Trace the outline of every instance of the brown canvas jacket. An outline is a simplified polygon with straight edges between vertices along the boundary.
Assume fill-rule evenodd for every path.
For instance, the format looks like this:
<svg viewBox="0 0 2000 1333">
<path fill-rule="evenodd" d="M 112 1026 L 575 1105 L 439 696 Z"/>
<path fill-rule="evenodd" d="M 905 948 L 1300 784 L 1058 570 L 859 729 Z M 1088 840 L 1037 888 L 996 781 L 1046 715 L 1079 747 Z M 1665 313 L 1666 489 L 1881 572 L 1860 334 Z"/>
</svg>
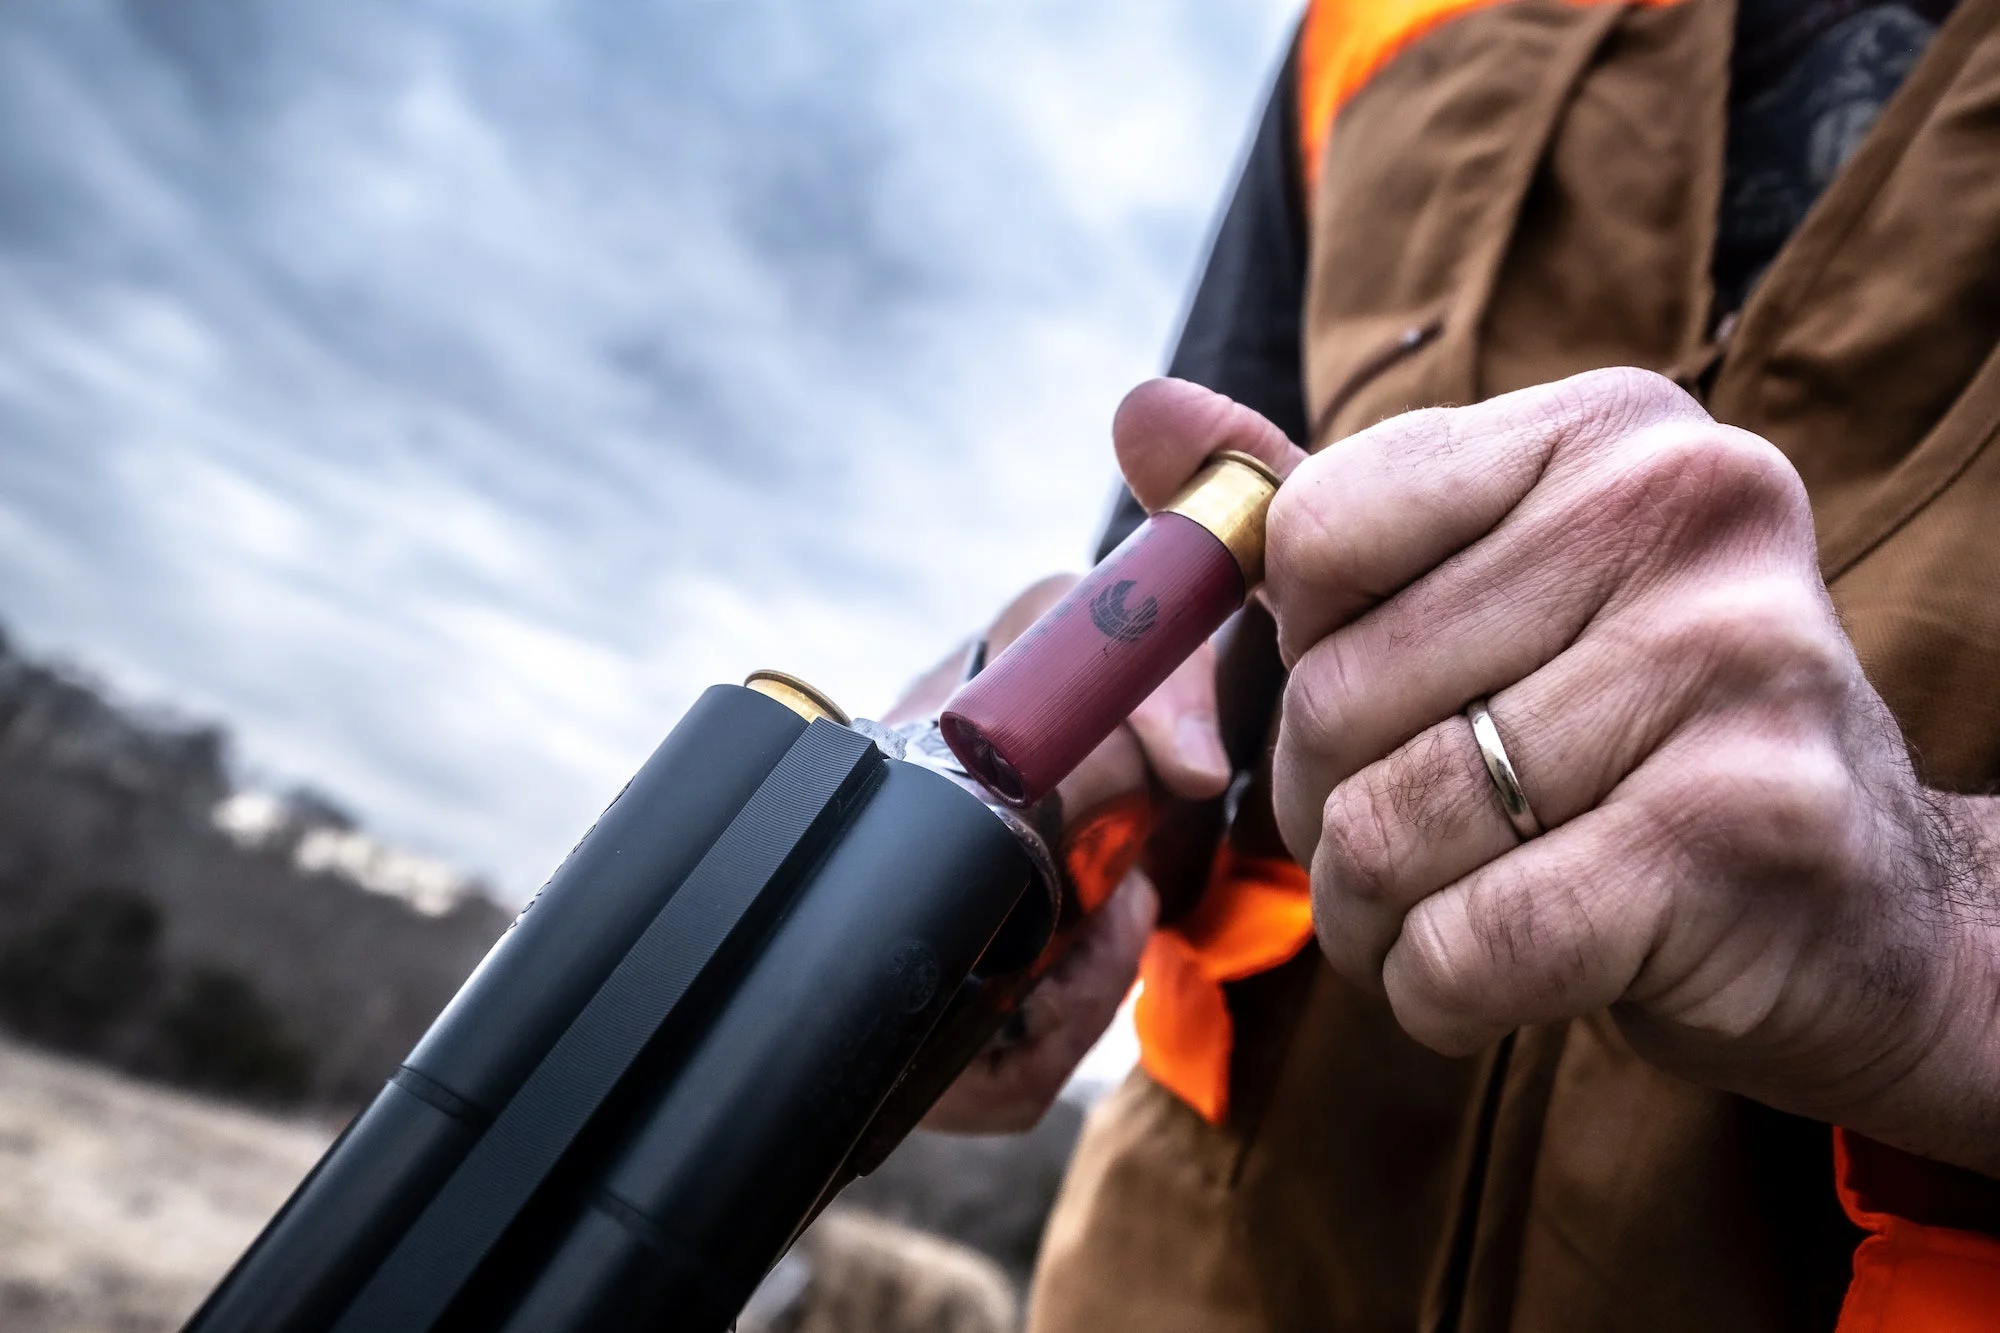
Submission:
<svg viewBox="0 0 2000 1333">
<path fill-rule="evenodd" d="M 1474 400 L 1594 367 L 1627 363 L 1672 374 L 1699 391 L 1713 414 L 1773 440 L 1799 468 L 1813 499 L 1824 572 L 1849 634 L 1935 786 L 1987 791 L 2000 775 L 2000 448 L 2000 177 L 2000 0 L 1965 0 L 1717 343 L 1708 280 L 1722 159 L 1733 0 L 1636 7 L 1511 0 L 1454 17 L 1399 53 L 1338 111 L 1312 203 L 1305 337 L 1308 418 L 1319 447 L 1405 408 Z M 1762 1333 L 1833 1328 L 1857 1237 L 1833 1197 L 1828 1129 L 1662 1075 L 1632 1055 L 1606 1016 L 1522 1032 L 1478 1059 L 1446 1061 L 1403 1037 L 1386 1010 L 1309 957 L 1231 991 L 1238 1034 L 1231 1124 L 1214 1130 L 1139 1074 L 1097 1111 L 1051 1225 L 1032 1307 L 1036 1333 L 1105 1330 L 1680 1331 Z"/>
</svg>

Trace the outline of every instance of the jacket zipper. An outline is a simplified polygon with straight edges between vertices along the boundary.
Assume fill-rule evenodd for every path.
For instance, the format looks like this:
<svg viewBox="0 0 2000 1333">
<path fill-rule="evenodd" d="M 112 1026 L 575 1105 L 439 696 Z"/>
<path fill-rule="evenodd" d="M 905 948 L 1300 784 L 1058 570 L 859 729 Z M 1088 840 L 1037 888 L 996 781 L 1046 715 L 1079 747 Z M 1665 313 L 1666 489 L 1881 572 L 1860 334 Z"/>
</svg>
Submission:
<svg viewBox="0 0 2000 1333">
<path fill-rule="evenodd" d="M 1396 338 L 1361 361 L 1337 387 L 1313 422 L 1309 440 L 1314 450 L 1319 447 L 1338 412 L 1364 387 L 1399 362 L 1439 336 L 1444 326 L 1443 315 L 1435 315 L 1404 329 Z"/>
</svg>

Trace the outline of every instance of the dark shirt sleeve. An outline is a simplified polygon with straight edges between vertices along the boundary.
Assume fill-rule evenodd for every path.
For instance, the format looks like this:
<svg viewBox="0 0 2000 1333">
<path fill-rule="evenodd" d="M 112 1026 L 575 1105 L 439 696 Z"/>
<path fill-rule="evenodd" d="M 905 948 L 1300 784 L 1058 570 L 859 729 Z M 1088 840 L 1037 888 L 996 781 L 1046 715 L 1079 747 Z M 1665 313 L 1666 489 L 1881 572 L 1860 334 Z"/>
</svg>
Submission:
<svg viewBox="0 0 2000 1333">
<path fill-rule="evenodd" d="M 1214 240 L 1166 373 L 1206 386 L 1262 413 L 1296 442 L 1303 443 L 1307 429 L 1302 376 L 1301 330 L 1305 276 L 1305 217 L 1298 170 L 1296 40 L 1279 72 Z M 1122 486 L 1095 555 L 1100 560 L 1136 527 L 1145 514 Z"/>
</svg>

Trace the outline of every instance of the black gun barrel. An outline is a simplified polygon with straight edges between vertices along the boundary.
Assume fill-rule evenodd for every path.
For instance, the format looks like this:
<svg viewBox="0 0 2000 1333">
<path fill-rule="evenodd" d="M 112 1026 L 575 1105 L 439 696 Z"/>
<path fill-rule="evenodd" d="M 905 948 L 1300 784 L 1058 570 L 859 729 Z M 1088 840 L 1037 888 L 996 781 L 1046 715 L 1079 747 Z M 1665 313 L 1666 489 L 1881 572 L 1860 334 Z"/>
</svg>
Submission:
<svg viewBox="0 0 2000 1333">
<path fill-rule="evenodd" d="M 589 1190 L 554 1257 L 504 1327 L 511 1333 L 726 1328 L 823 1192 L 1036 872 L 1020 842 L 981 801 L 933 770 L 891 761 L 877 790 L 817 871 L 663 1094 L 627 1138 L 598 1187 Z"/>
<path fill-rule="evenodd" d="M 1001 1003 L 1044 955 L 1061 911 L 1051 828 L 989 800 L 949 757 L 933 726 L 903 732 L 849 720 L 803 682 L 772 676 L 709 690 L 621 793 L 188 1326 L 197 1333 L 382 1333 L 671 1329 L 721 1333 L 795 1236 L 844 1183 L 877 1163 L 1002 1016 Z"/>
<path fill-rule="evenodd" d="M 375 1101 L 357 1118 L 188 1325 L 189 1333 L 317 1333 L 336 1318 L 595 992 L 643 929 L 809 725 L 801 713 L 753 689 L 718 685 L 705 692 L 608 808 L 464 985 Z"/>
</svg>

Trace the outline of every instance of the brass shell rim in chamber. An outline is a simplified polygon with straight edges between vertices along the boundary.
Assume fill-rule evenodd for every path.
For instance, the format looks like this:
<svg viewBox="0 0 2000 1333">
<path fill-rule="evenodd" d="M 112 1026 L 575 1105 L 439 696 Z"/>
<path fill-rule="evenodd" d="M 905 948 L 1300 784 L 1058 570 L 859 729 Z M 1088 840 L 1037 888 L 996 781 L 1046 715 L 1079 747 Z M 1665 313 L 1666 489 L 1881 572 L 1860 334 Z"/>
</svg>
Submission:
<svg viewBox="0 0 2000 1333">
<path fill-rule="evenodd" d="M 1235 450 L 1222 450 L 1210 456 L 1207 462 L 1212 463 L 1223 460 L 1236 462 L 1248 467 L 1261 476 L 1274 491 L 1282 484 L 1282 480 L 1276 472 L 1262 460 L 1248 453 Z"/>
<path fill-rule="evenodd" d="M 1225 450 L 1211 456 L 1188 484 L 1162 512 L 1178 513 L 1196 522 L 1222 542 L 1236 560 L 1244 576 L 1246 592 L 1263 581 L 1265 549 L 1265 516 L 1281 481 L 1274 471 L 1262 461 L 1239 451 Z"/>
<path fill-rule="evenodd" d="M 766 669 L 752 672 L 743 682 L 744 687 L 772 698 L 810 722 L 822 718 L 842 726 L 851 726 L 852 718 L 821 690 L 800 678 L 785 672 Z"/>
</svg>

